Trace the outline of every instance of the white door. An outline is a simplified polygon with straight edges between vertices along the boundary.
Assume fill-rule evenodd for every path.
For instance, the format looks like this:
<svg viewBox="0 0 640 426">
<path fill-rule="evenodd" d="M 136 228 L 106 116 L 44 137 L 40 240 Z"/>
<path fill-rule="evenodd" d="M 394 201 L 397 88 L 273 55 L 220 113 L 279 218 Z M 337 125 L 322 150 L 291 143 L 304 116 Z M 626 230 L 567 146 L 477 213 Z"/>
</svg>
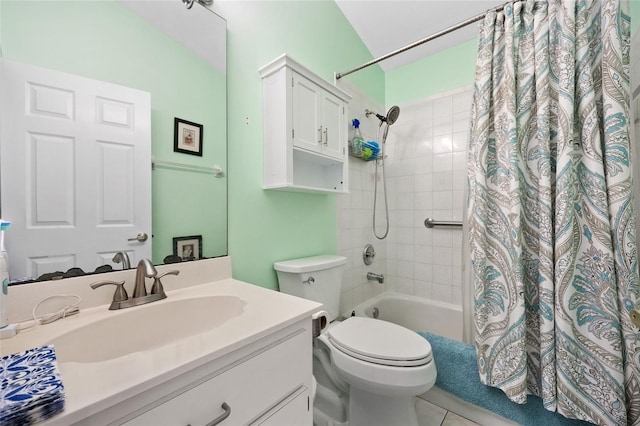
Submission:
<svg viewBox="0 0 640 426">
<path fill-rule="evenodd" d="M 322 146 L 322 129 L 320 119 L 321 115 L 318 108 L 322 89 L 305 78 L 294 72 L 293 75 L 293 100 L 292 105 L 293 109 L 292 113 L 293 133 L 293 146 L 309 150 L 315 152 L 321 152 Z"/>
<path fill-rule="evenodd" d="M 332 157 L 339 159 L 344 159 L 343 145 L 344 129 L 346 126 L 344 119 L 344 103 L 337 97 L 327 92 L 323 92 L 321 99 L 322 105 L 321 109 L 322 113 L 322 121 L 325 127 L 323 130 L 323 142 L 324 146 L 323 153 Z"/>
<path fill-rule="evenodd" d="M 110 264 L 115 251 L 127 251 L 132 263 L 151 256 L 151 156 L 150 95 L 142 91 L 43 68 L 1 60 L 1 126 L 0 156 L 1 208 L 2 218 L 13 222 L 5 237 L 9 257 L 11 278 L 36 277 L 45 272 L 65 271 L 72 267 L 79 267 L 91 273 L 98 265 Z M 141 233 L 149 235 L 146 241 L 128 240 Z"/>
</svg>

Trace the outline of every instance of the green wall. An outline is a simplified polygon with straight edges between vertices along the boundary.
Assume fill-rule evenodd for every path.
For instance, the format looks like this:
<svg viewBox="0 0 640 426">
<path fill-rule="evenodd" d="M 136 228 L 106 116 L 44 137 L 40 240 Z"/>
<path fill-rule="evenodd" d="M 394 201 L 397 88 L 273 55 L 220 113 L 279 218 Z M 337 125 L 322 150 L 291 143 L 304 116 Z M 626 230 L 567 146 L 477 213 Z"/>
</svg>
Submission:
<svg viewBox="0 0 640 426">
<path fill-rule="evenodd" d="M 291 1 L 222 1 L 214 3 L 214 9 L 228 20 L 228 77 L 229 221 L 229 253 L 232 257 L 234 278 L 270 288 L 277 288 L 277 279 L 272 263 L 284 259 L 336 252 L 336 195 L 293 193 L 262 189 L 263 160 L 262 83 L 258 69 L 284 52 L 332 83 L 334 74 L 372 59 L 370 54 L 333 0 L 313 1 Z M 350 80 L 378 101 L 384 101 L 384 74 L 377 66 Z"/>
<path fill-rule="evenodd" d="M 387 105 L 399 104 L 412 101 L 461 87 L 473 84 L 477 51 L 477 38 L 454 47 L 450 48 L 386 73 L 385 99 Z"/>
<path fill-rule="evenodd" d="M 226 76 L 114 1 L 3 1 L 0 5 L 2 52 L 5 58 L 139 89 L 151 93 L 152 135 L 152 154 L 160 160 L 210 166 L 215 163 L 226 166 Z M 215 178 L 209 175 L 174 170 L 159 167 L 152 173 L 153 231 L 153 261 L 158 264 L 173 251 L 173 236 L 203 235 L 204 256 L 219 256 L 227 253 L 226 178 Z M 204 125 L 203 158 L 173 152 L 174 116 Z"/>
</svg>

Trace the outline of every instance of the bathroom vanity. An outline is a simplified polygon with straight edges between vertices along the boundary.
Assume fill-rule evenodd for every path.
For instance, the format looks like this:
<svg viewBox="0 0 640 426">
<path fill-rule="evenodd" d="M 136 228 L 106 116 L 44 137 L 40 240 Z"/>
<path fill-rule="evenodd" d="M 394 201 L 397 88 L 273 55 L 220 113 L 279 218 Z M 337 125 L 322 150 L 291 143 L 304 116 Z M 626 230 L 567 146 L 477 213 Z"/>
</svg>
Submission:
<svg viewBox="0 0 640 426">
<path fill-rule="evenodd" d="M 141 306 L 114 311 L 108 311 L 108 304 L 82 309 L 78 315 L 27 330 L 2 342 L 0 352 L 4 355 L 48 344 L 54 344 L 66 397 L 65 411 L 41 424 L 46 425 L 200 425 L 211 424 L 232 425 L 244 424 L 261 425 L 312 425 L 312 389 L 311 318 L 323 305 L 231 279 L 229 266 L 229 277 L 172 290 L 181 278 L 167 279 L 167 299 Z M 208 261 L 201 261 L 185 267 L 200 267 Z"/>
</svg>

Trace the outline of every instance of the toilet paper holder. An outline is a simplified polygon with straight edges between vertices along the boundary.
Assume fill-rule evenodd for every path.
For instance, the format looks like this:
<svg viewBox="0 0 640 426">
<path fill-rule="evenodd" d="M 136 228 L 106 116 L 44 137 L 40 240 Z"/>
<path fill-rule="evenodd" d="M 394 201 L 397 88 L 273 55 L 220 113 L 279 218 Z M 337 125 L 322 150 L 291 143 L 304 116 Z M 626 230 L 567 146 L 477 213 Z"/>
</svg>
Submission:
<svg viewBox="0 0 640 426">
<path fill-rule="evenodd" d="M 318 337 L 321 333 L 327 326 L 329 322 L 328 319 L 328 313 L 325 311 L 320 311 L 312 315 L 312 337 L 314 338 Z"/>
</svg>

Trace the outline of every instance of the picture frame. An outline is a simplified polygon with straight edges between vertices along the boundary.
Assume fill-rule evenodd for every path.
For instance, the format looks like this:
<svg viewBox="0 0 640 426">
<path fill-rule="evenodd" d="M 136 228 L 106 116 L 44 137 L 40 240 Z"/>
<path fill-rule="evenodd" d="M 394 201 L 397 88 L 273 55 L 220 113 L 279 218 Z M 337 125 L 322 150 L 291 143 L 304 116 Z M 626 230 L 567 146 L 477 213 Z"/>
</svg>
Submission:
<svg viewBox="0 0 640 426">
<path fill-rule="evenodd" d="M 196 260 L 202 258 L 202 235 L 196 235 L 192 236 L 174 237 L 173 240 L 173 255 L 178 256 L 184 260 Z"/>
<path fill-rule="evenodd" d="M 202 156 L 203 150 L 203 125 L 175 117 L 174 122 L 174 152 L 178 152 L 198 156 Z"/>
</svg>

